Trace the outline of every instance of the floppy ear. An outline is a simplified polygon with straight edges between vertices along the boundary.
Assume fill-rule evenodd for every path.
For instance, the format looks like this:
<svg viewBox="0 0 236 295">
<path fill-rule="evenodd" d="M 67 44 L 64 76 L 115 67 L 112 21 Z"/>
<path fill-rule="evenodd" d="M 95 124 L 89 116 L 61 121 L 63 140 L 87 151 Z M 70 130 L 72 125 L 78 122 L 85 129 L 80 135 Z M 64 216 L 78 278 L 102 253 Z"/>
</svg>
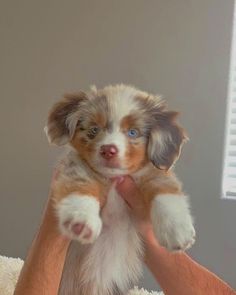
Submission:
<svg viewBox="0 0 236 295">
<path fill-rule="evenodd" d="M 58 145 L 63 145 L 69 142 L 72 138 L 74 134 L 79 118 L 78 110 L 81 105 L 87 98 L 86 94 L 82 92 L 77 93 L 79 94 L 71 94 L 65 95 L 64 99 L 55 104 L 52 108 L 49 113 L 47 124 L 45 131 L 47 135 L 49 142 Z"/>
<path fill-rule="evenodd" d="M 160 169 L 169 170 L 173 164 L 177 161 L 181 152 L 182 145 L 188 138 L 183 128 L 176 123 L 175 120 L 178 114 L 177 112 L 172 112 L 164 111 L 159 114 L 155 119 L 156 122 L 155 125 L 151 131 L 148 144 L 148 155 L 153 164 Z"/>
</svg>

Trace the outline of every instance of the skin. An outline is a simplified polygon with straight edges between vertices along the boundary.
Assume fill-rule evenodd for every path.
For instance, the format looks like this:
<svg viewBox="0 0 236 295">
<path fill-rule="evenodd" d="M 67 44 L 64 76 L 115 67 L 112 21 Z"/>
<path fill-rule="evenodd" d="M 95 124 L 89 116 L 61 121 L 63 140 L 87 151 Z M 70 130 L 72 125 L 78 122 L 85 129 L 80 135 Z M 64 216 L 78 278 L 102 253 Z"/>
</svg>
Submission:
<svg viewBox="0 0 236 295">
<path fill-rule="evenodd" d="M 215 275 L 202 266 L 198 264 L 186 254 L 181 252 L 177 253 L 171 253 L 159 245 L 154 235 L 149 216 L 143 215 L 140 193 L 130 177 L 126 177 L 118 179 L 117 189 L 119 193 L 129 206 L 130 210 L 137 222 L 140 233 L 145 243 L 146 249 L 145 263 L 151 271 L 166 295 L 174 295 L 178 294 L 185 295 L 231 295 L 236 294 L 236 292 L 228 286 L 228 285 Z"/>
<path fill-rule="evenodd" d="M 206 295 L 231 295 L 236 294 L 228 285 L 206 269 L 194 261 L 184 253 L 170 253 L 165 249 L 159 245 L 154 235 L 149 216 L 143 214 L 140 193 L 130 177 L 116 179 L 116 188 L 129 207 L 131 213 L 136 220 L 140 234 L 142 237 L 146 246 L 146 251 L 145 262 L 162 288 L 166 295 Z M 40 295 L 44 294 L 57 295 L 67 251 L 70 241 L 61 236 L 57 228 L 57 220 L 53 211 L 52 196 L 51 192 L 41 225 L 31 247 L 17 284 L 14 295 Z"/>
<path fill-rule="evenodd" d="M 53 209 L 52 192 L 50 192 L 49 197 L 39 230 L 31 246 L 23 267 L 15 290 L 14 295 L 42 295 L 47 294 L 54 295 L 58 294 L 59 286 L 63 269 L 67 251 L 70 241 L 61 235 L 58 230 L 58 222 Z M 52 180 L 52 185 L 54 180 L 56 177 L 56 173 L 55 173 Z"/>
</svg>

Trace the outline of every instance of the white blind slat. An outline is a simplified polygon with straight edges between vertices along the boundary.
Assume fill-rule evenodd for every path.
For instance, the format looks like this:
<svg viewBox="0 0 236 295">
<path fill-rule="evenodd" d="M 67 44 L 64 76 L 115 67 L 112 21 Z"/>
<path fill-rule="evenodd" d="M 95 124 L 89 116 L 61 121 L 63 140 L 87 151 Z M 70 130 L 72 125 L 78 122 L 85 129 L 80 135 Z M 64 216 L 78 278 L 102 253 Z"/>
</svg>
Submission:
<svg viewBox="0 0 236 295">
<path fill-rule="evenodd" d="M 228 163 L 227 167 L 236 167 L 236 161 L 234 162 L 232 162 Z"/>
<path fill-rule="evenodd" d="M 225 149 L 224 165 L 223 182 L 223 193 L 225 197 L 236 198 L 236 14 L 234 10 L 234 15 L 233 34 L 232 38 L 231 59 L 231 65 L 229 81 L 228 102 L 228 107 L 226 132 Z"/>
<path fill-rule="evenodd" d="M 236 128 L 236 118 L 232 117 L 231 118 L 230 122 L 231 126 L 228 128 Z"/>
<path fill-rule="evenodd" d="M 227 157 L 227 162 L 226 163 L 228 167 L 230 164 L 236 163 L 236 157 L 230 156 Z"/>
<path fill-rule="evenodd" d="M 234 129 L 229 130 L 229 134 L 232 135 L 236 135 L 236 128 Z"/>
</svg>

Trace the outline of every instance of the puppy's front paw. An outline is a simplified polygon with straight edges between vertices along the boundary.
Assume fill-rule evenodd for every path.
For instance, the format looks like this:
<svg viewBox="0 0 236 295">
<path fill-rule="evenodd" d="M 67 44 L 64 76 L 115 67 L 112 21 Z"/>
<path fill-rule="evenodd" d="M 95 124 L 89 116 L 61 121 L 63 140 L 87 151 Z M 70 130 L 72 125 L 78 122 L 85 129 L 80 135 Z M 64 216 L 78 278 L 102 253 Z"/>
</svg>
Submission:
<svg viewBox="0 0 236 295">
<path fill-rule="evenodd" d="M 93 243 L 99 235 L 101 231 L 102 226 L 102 222 L 99 213 L 100 206 L 98 201 L 94 197 L 86 196 L 82 196 L 74 194 L 71 194 L 58 203 L 57 208 L 57 212 L 59 219 L 59 226 L 62 233 L 70 239 L 77 240 L 83 244 Z"/>
<path fill-rule="evenodd" d="M 195 230 L 190 220 L 184 220 L 184 218 L 181 220 L 176 220 L 170 223 L 167 221 L 161 220 L 159 223 L 157 228 L 155 232 L 158 240 L 160 244 L 161 245 L 167 248 L 168 250 L 173 251 L 183 251 L 188 249 L 194 244 L 195 240 Z"/>
<path fill-rule="evenodd" d="M 151 214 L 155 233 L 160 244 L 168 249 L 168 250 L 173 251 L 187 250 L 189 248 L 194 244 L 195 240 L 195 231 L 191 215 L 190 215 L 188 203 L 185 196 L 167 195 L 163 195 L 156 197 L 153 201 Z"/>
</svg>

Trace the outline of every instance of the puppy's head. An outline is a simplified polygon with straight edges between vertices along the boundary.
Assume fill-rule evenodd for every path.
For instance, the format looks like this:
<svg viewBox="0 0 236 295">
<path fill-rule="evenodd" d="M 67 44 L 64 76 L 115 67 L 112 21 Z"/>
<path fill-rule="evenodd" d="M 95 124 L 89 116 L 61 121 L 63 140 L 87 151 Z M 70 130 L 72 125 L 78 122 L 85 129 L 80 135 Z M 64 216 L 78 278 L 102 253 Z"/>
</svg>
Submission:
<svg viewBox="0 0 236 295">
<path fill-rule="evenodd" d="M 91 167 L 100 173 L 108 177 L 129 174 L 138 170 L 150 161 L 158 168 L 168 170 L 179 157 L 182 145 L 187 138 L 183 129 L 176 122 L 177 113 L 173 112 L 167 111 L 164 103 L 160 98 L 141 91 L 133 87 L 122 85 L 104 87 L 106 88 L 100 90 L 94 89 L 87 93 L 82 92 L 72 95 L 68 95 L 61 101 L 54 105 L 49 114 L 46 130 L 50 142 L 59 145 L 70 144 L 78 153 Z"/>
</svg>

